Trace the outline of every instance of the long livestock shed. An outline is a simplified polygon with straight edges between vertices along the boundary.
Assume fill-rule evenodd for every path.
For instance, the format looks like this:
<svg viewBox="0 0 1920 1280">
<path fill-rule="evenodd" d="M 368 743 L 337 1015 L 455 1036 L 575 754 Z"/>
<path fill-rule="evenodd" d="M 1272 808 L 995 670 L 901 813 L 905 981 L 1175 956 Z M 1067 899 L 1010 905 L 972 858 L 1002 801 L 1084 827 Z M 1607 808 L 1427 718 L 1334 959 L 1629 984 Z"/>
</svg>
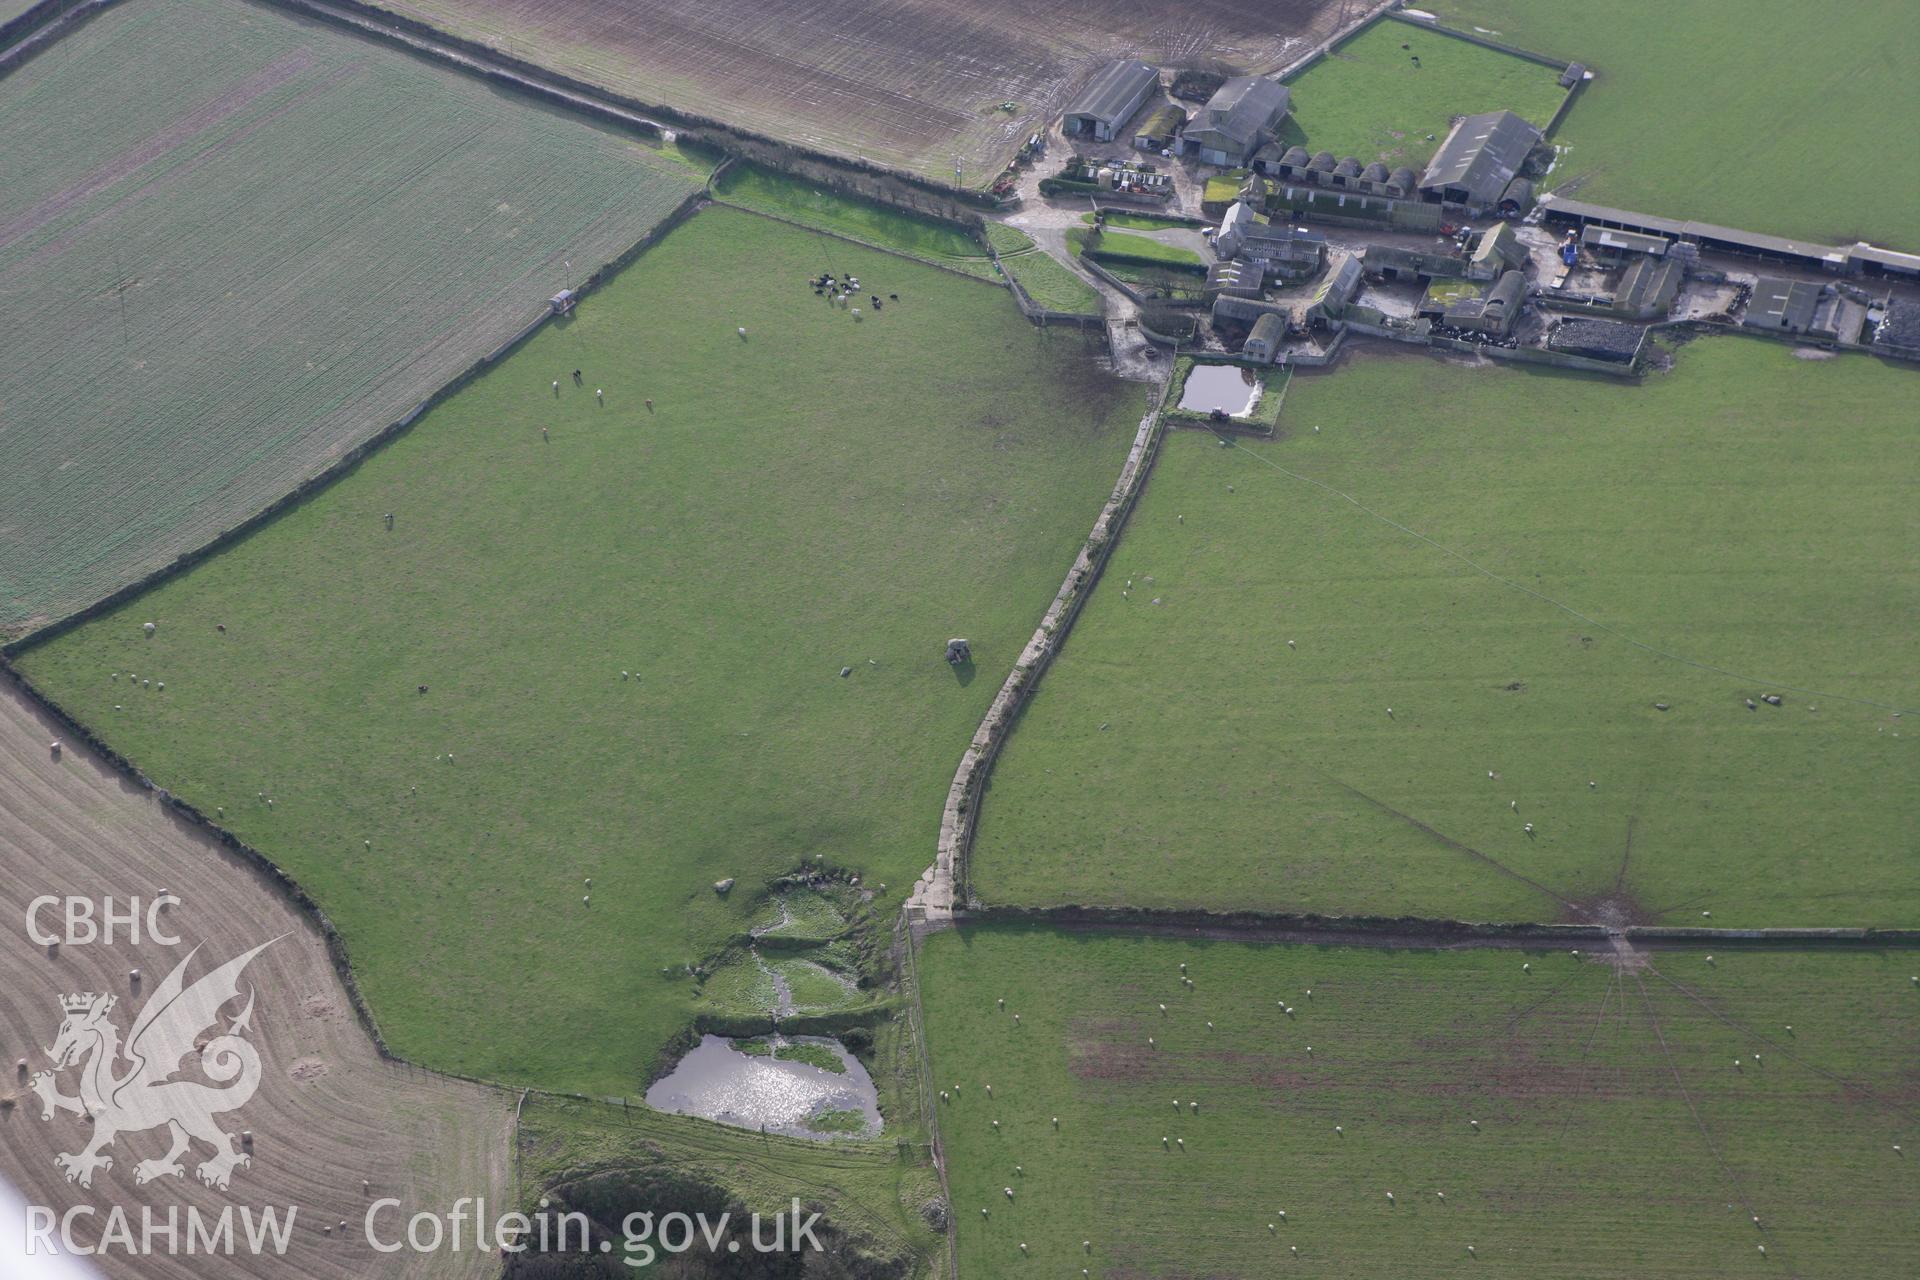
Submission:
<svg viewBox="0 0 1920 1280">
<path fill-rule="evenodd" d="M 1114 62 L 1102 70 L 1068 107 L 1063 116 L 1063 132 L 1069 135 L 1088 135 L 1099 141 L 1111 140 L 1159 86 L 1159 73 L 1154 67 L 1137 60 L 1128 59 Z"/>
<path fill-rule="evenodd" d="M 1715 224 L 1634 212 L 1577 200 L 1544 196 L 1540 206 L 1546 219 L 1588 226 L 1598 225 L 1646 235 L 1663 236 L 1696 244 L 1708 250 L 1818 268 L 1836 274 L 1898 277 L 1920 280 L 1920 256 L 1861 243 L 1845 248 L 1719 226 Z"/>
</svg>

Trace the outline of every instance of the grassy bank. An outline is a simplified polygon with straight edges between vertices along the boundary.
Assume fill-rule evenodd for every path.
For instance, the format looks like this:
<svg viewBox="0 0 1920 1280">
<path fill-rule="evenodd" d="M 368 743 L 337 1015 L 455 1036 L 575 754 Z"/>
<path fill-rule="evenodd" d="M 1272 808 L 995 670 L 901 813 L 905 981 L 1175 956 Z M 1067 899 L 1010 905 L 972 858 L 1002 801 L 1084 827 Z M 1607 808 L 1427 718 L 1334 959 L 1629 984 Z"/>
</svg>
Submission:
<svg viewBox="0 0 1920 1280">
<path fill-rule="evenodd" d="M 728 203 L 766 213 L 986 279 L 993 279 L 991 263 L 980 244 L 958 227 L 871 202 L 847 199 L 796 177 L 744 164 L 735 164 L 717 182 L 714 195 Z"/>
</svg>

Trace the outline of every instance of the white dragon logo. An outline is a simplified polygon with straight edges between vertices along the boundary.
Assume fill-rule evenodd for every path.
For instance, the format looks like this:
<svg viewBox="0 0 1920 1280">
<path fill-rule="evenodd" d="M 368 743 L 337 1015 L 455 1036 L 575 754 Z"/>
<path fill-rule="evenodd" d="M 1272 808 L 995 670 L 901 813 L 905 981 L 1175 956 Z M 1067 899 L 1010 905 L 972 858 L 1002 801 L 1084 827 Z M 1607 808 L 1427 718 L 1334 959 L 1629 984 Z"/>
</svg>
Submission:
<svg viewBox="0 0 1920 1280">
<path fill-rule="evenodd" d="M 242 1035 L 250 1028 L 255 994 L 249 989 L 245 1007 L 224 1033 L 197 1044 L 198 1033 L 217 1022 L 221 1008 L 240 995 L 238 976 L 277 937 L 233 959 L 184 989 L 183 973 L 199 949 L 195 947 L 160 984 L 137 1015 L 123 1048 L 118 1027 L 108 1018 L 118 999 L 90 992 L 61 997 L 65 1017 L 53 1046 L 46 1051 L 55 1066 L 34 1076 L 29 1086 L 43 1102 L 43 1121 L 61 1110 L 93 1119 L 93 1137 L 81 1152 L 56 1154 L 55 1162 L 69 1181 L 90 1188 L 95 1170 L 111 1170 L 113 1159 L 107 1152 L 118 1135 L 167 1126 L 173 1145 L 163 1157 L 136 1164 L 136 1184 L 185 1173 L 179 1161 L 195 1138 L 213 1147 L 216 1155 L 197 1166 L 196 1177 L 213 1188 L 226 1190 L 234 1168 L 252 1163 L 233 1136 L 214 1123 L 213 1116 L 245 1106 L 257 1090 L 262 1073 L 258 1052 Z M 175 1078 L 183 1057 L 197 1049 L 203 1074 L 224 1088 Z M 60 1094 L 56 1074 L 76 1065 L 81 1069 L 78 1097 Z"/>
</svg>

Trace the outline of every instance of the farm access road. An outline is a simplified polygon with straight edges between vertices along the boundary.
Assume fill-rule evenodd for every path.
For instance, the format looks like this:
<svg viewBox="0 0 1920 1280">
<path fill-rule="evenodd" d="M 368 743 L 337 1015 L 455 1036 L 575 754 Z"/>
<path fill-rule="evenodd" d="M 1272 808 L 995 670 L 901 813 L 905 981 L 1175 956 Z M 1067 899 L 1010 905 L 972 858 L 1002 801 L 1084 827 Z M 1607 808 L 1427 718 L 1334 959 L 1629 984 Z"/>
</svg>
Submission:
<svg viewBox="0 0 1920 1280">
<path fill-rule="evenodd" d="M 95 1259 L 108 1276 L 137 1280 L 360 1280 L 367 1277 L 489 1277 L 498 1274 L 499 1258 L 468 1246 L 464 1252 L 378 1254 L 367 1243 L 363 1223 L 373 1201 L 392 1196 L 407 1206 L 378 1220 L 382 1240 L 398 1239 L 413 1212 L 447 1213 L 459 1197 L 486 1197 L 488 1218 L 510 1211 L 513 1096 L 383 1060 L 355 1013 L 316 925 L 247 862 L 165 808 L 159 799 L 78 743 L 66 740 L 57 758 L 48 744 L 66 733 L 8 682 L 0 688 L 0 1176 L 28 1202 L 61 1212 L 91 1204 L 97 1215 L 76 1217 L 75 1234 L 94 1244 L 114 1206 L 126 1211 L 138 1237 L 141 1206 L 151 1206 L 162 1224 L 169 1209 L 195 1207 L 209 1224 L 232 1205 L 236 1241 L 242 1236 L 239 1208 L 298 1210 L 284 1257 L 107 1254 Z M 49 1121 L 15 1064 L 42 1072 L 62 1019 L 60 997 L 88 991 L 117 996 L 110 1018 L 125 1034 L 150 995 L 195 946 L 202 947 L 184 973 L 188 984 L 247 950 L 276 938 L 241 974 L 240 995 L 202 1035 L 224 1033 L 254 992 L 250 1033 L 263 1069 L 257 1094 L 214 1122 L 230 1133 L 253 1132 L 252 1164 L 236 1168 L 225 1193 L 200 1183 L 194 1170 L 212 1151 L 198 1142 L 181 1160 L 185 1173 L 136 1186 L 136 1164 L 168 1150 L 165 1129 L 120 1134 L 89 1189 L 67 1183 L 54 1158 L 83 1148 L 90 1129 L 67 1112 Z M 130 944 L 122 925 L 113 944 L 40 946 L 27 935 L 27 903 L 42 895 L 112 900 L 118 913 L 137 897 L 145 908 L 164 889 L 181 900 L 160 918 L 179 945 Z M 59 906 L 40 912 L 39 927 L 57 936 L 64 930 Z M 78 1072 L 68 1070 L 56 1080 L 62 1094 L 74 1094 Z"/>
</svg>

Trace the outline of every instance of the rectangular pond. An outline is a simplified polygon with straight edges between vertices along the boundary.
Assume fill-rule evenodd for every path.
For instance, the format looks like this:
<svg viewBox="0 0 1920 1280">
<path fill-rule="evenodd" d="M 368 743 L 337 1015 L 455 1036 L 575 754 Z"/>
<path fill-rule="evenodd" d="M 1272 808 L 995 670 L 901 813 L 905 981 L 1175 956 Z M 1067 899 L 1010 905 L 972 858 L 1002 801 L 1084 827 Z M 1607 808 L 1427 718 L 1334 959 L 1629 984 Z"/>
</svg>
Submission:
<svg viewBox="0 0 1920 1280">
<path fill-rule="evenodd" d="M 1250 415 L 1258 401 L 1263 384 L 1261 377 L 1249 369 L 1234 365 L 1196 364 L 1191 369 L 1184 384 L 1177 408 L 1207 414 L 1218 408 L 1231 416 L 1242 417 Z"/>
</svg>

